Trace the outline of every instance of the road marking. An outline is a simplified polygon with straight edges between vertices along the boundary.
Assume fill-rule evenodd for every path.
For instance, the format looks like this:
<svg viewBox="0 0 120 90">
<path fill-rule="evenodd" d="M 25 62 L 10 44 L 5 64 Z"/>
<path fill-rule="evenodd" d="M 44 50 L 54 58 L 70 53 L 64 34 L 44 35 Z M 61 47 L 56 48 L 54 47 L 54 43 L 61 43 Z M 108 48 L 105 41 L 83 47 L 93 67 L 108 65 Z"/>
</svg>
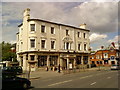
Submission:
<svg viewBox="0 0 120 90">
<path fill-rule="evenodd" d="M 107 77 L 107 79 L 110 79 L 112 77 Z"/>
<path fill-rule="evenodd" d="M 61 82 L 60 82 L 48 85 L 48 86 L 52 86 L 65 83 L 72 81 L 73 80 L 69 80 Z"/>
<path fill-rule="evenodd" d="M 88 77 L 92 77 L 94 75 L 90 75 L 88 76 L 80 77 L 80 79 L 83 79 Z"/>
<path fill-rule="evenodd" d="M 97 83 L 95 82 L 94 82 L 89 85 L 93 85 Z"/>
</svg>

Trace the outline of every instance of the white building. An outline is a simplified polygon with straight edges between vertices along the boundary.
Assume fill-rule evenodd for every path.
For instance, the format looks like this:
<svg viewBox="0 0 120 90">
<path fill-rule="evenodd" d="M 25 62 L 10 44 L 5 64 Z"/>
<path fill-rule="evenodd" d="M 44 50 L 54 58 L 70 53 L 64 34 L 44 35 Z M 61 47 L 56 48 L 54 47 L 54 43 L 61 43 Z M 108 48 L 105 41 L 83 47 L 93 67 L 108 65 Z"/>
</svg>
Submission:
<svg viewBox="0 0 120 90">
<path fill-rule="evenodd" d="M 19 30 L 17 34 L 17 51 L 16 49 L 17 55 L 17 60 L 19 60 L 21 67 L 22 65 L 24 70 L 28 70 L 29 68 L 29 66 L 35 69 L 39 67 L 45 67 L 43 66 L 54 67 L 52 66 L 58 67 L 59 63 L 61 67 L 63 69 L 68 69 L 70 63 L 74 67 L 79 64 L 89 64 L 88 55 L 89 55 L 89 51 L 88 51 L 90 43 L 89 37 L 89 33 L 90 31 L 85 28 L 85 24 L 81 25 L 81 28 L 67 25 L 53 22 L 48 21 L 39 19 L 30 19 L 30 9 L 25 9 L 23 15 L 23 20 L 22 24 L 19 25 Z"/>
</svg>

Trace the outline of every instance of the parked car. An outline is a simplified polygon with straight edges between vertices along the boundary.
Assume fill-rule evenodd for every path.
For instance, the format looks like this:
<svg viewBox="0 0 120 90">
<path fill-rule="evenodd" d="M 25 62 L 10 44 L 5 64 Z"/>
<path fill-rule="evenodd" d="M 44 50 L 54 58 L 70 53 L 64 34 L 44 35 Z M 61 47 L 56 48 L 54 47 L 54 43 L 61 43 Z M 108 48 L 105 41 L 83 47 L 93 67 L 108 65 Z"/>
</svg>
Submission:
<svg viewBox="0 0 120 90">
<path fill-rule="evenodd" d="M 1 70 L 4 72 L 11 72 L 16 74 L 20 74 L 23 73 L 22 67 L 20 66 L 8 66 L 10 67 L 5 67 Z"/>
<path fill-rule="evenodd" d="M 8 72 L 10 73 L 7 72 L 3 72 L 5 73 L 2 73 L 2 90 L 12 90 L 16 89 L 14 90 L 22 89 L 20 90 L 27 89 L 31 86 L 31 83 L 28 79 L 24 78 L 18 77 L 13 73 Z"/>
<path fill-rule="evenodd" d="M 112 65 L 111 68 L 111 70 L 120 70 L 120 66 L 118 65 Z"/>
</svg>

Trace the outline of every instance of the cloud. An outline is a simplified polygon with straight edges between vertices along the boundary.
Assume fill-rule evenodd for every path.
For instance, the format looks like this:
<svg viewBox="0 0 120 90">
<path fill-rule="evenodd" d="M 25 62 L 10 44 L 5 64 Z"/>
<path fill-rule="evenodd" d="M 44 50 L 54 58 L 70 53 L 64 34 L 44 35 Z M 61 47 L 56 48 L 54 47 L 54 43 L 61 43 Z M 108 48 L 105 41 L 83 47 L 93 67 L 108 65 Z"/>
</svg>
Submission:
<svg viewBox="0 0 120 90">
<path fill-rule="evenodd" d="M 107 38 L 107 36 L 108 35 L 104 34 L 92 33 L 90 36 L 90 42 L 93 43 L 100 41 L 99 40 Z"/>
<path fill-rule="evenodd" d="M 71 14 L 68 15 L 72 15 L 69 17 L 75 16 L 75 18 L 73 22 L 76 22 L 76 24 L 84 23 L 85 22 L 90 30 L 92 31 L 90 32 L 95 32 L 104 33 L 113 32 L 117 31 L 117 19 L 118 15 L 117 12 L 118 14 L 117 10 L 118 10 L 117 6 L 117 2 L 109 2 L 105 3 L 107 2 L 102 3 L 94 2 L 91 2 L 87 3 L 83 3 L 80 5 L 76 7 L 75 7 L 71 10 Z"/>
<path fill-rule="evenodd" d="M 2 15 L 3 21 L 2 19 L 3 27 L 3 32 L 4 36 L 3 40 L 8 41 L 12 41 L 16 40 L 16 33 L 18 30 L 17 25 L 21 23 L 23 16 L 22 16 L 24 8 L 30 8 L 31 10 L 31 18 L 38 18 L 52 21 L 57 22 L 63 23 L 65 24 L 74 25 L 79 27 L 80 24 L 85 23 L 87 24 L 87 29 L 91 29 L 89 30 L 94 34 L 91 34 L 90 38 L 92 38 L 91 41 L 92 43 L 96 43 L 100 41 L 97 40 L 100 39 L 103 37 L 105 38 L 109 36 L 105 35 L 110 32 L 117 32 L 117 16 L 118 18 L 117 10 L 118 12 L 117 2 L 97 2 L 94 0 L 87 0 L 87 4 L 86 2 L 79 2 L 73 3 L 75 2 L 66 2 L 68 3 L 62 2 L 40 2 L 36 2 L 29 3 L 31 2 L 11 3 L 3 3 L 3 10 Z M 95 34 L 96 38 L 93 37 Z"/>
<path fill-rule="evenodd" d="M 120 35 L 118 35 L 113 38 L 114 39 L 108 40 L 108 44 L 109 42 L 111 44 L 113 41 L 115 43 L 115 47 L 118 49 L 120 41 Z"/>
<path fill-rule="evenodd" d="M 108 40 L 108 43 L 112 43 L 113 42 L 117 43 L 120 42 L 120 35 L 118 36 L 119 35 L 116 36 L 112 39 Z"/>
</svg>

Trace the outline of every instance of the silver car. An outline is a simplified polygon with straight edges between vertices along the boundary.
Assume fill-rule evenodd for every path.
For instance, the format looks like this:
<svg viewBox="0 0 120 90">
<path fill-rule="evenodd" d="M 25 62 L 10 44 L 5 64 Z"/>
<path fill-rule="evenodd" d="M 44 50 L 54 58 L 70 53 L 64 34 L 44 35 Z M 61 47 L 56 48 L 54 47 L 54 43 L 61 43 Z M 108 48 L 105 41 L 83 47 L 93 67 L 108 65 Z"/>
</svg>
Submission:
<svg viewBox="0 0 120 90">
<path fill-rule="evenodd" d="M 118 65 L 112 65 L 111 68 L 111 70 L 120 70 L 120 66 Z"/>
</svg>

